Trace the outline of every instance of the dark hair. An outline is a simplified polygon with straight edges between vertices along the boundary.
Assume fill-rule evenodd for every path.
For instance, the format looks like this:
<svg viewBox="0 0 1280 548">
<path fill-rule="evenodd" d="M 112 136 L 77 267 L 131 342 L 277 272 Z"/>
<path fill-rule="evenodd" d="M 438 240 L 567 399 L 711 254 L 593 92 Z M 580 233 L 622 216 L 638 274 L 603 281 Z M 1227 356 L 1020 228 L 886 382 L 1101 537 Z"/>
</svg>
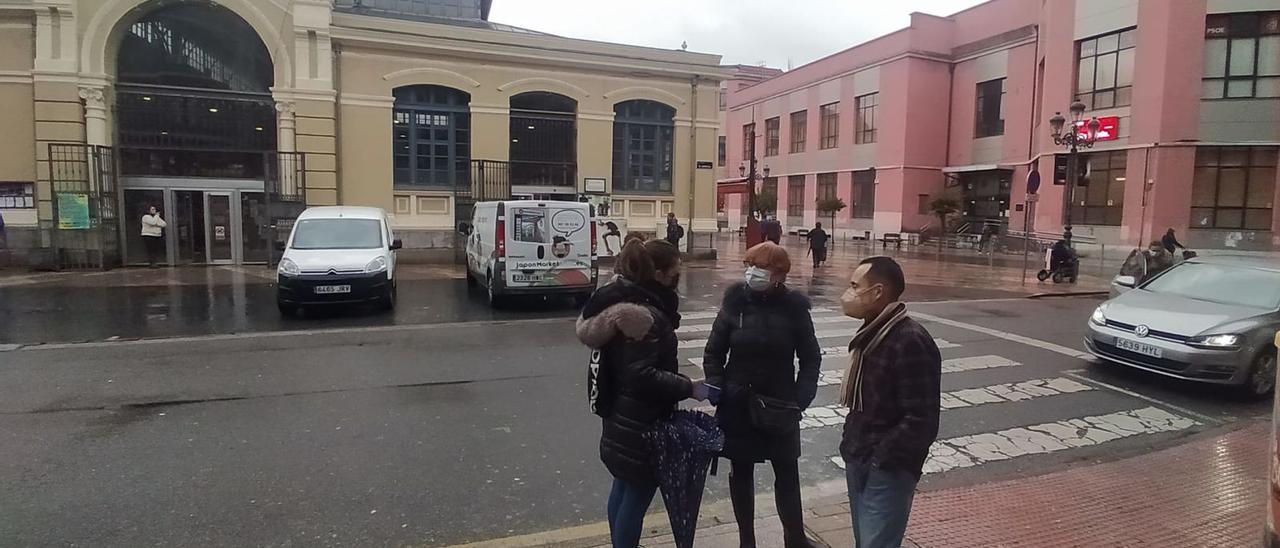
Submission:
<svg viewBox="0 0 1280 548">
<path fill-rule="evenodd" d="M 885 285 L 892 300 L 897 301 L 905 291 L 905 276 L 901 267 L 894 259 L 884 256 L 874 256 L 861 261 L 860 264 L 871 265 L 866 275 Z"/>
<path fill-rule="evenodd" d="M 615 271 L 625 278 L 633 282 L 642 283 L 654 281 L 656 271 L 667 270 L 678 264 L 680 257 L 680 252 L 675 246 L 664 240 L 653 240 L 645 241 L 639 238 L 633 238 L 630 235 L 615 259 Z"/>
<path fill-rule="evenodd" d="M 642 232 L 630 231 L 624 236 L 624 245 L 629 242 L 633 240 L 637 240 L 642 243 L 648 240 L 648 236 Z"/>
</svg>

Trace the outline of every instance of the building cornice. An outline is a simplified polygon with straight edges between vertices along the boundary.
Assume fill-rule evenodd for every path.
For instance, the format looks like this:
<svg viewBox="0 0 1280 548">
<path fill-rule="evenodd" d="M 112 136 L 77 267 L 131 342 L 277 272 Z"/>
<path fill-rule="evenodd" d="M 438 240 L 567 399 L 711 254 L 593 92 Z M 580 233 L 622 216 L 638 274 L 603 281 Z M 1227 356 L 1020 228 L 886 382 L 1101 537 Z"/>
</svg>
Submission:
<svg viewBox="0 0 1280 548">
<path fill-rule="evenodd" d="M 341 44 L 408 52 L 423 55 L 447 55 L 516 64 L 533 62 L 537 64 L 589 70 L 619 72 L 642 76 L 686 79 L 694 75 L 712 81 L 722 80 L 727 76 L 719 64 L 719 56 L 660 50 L 532 34 L 526 35 L 500 31 L 462 28 L 445 25 L 402 21 L 346 14 L 334 14 L 334 25 L 331 31 L 332 38 Z"/>
</svg>

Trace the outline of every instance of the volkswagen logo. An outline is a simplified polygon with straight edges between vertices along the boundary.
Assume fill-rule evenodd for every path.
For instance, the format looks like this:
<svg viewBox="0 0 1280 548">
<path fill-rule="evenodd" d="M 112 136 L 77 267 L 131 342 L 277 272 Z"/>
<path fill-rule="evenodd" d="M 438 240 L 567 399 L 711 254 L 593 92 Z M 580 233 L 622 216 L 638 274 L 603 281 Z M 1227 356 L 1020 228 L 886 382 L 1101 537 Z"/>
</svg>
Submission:
<svg viewBox="0 0 1280 548">
<path fill-rule="evenodd" d="M 1146 337 L 1149 335 L 1150 331 L 1149 327 L 1145 325 L 1138 325 L 1134 330 L 1135 335 L 1139 337 Z"/>
</svg>

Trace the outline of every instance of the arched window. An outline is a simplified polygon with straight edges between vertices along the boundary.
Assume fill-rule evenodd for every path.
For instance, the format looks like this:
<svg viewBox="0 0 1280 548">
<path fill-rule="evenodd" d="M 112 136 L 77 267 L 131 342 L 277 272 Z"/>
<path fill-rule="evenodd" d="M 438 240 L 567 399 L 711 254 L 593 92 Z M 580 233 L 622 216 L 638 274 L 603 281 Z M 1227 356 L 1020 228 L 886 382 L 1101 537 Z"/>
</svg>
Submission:
<svg viewBox="0 0 1280 548">
<path fill-rule="evenodd" d="M 613 192 L 648 193 L 672 193 L 674 125 L 675 109 L 655 101 L 633 100 L 619 103 L 615 107 L 613 154 Z"/>
<path fill-rule="evenodd" d="M 430 85 L 419 85 L 394 89 L 393 138 L 394 185 L 414 187 L 424 186 L 447 187 L 469 184 L 470 140 L 469 94 L 455 89 Z"/>
<path fill-rule="evenodd" d="M 212 2 L 194 3 L 155 2 L 157 6 L 125 29 L 116 59 L 115 111 L 123 174 L 133 175 L 193 176 L 255 179 L 264 177 L 261 153 L 277 149 L 276 114 L 270 90 L 275 81 L 271 56 L 255 30 L 235 13 Z"/>
<path fill-rule="evenodd" d="M 509 157 L 513 185 L 568 188 L 576 188 L 577 171 L 576 118 L 577 102 L 570 97 L 550 92 L 526 92 L 510 98 L 510 134 Z"/>
</svg>

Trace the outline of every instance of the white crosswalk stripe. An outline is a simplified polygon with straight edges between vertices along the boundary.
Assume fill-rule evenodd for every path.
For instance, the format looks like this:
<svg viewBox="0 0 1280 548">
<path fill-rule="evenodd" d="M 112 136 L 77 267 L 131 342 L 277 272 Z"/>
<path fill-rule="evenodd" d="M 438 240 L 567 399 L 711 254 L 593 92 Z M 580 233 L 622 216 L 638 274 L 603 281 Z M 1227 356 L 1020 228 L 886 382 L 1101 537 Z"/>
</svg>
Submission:
<svg viewBox="0 0 1280 548">
<path fill-rule="evenodd" d="M 931 447 L 929 457 L 924 466 L 926 474 L 976 466 L 991 462 L 1002 461 L 1028 455 L 1042 454 L 1096 445 L 1134 436 L 1184 430 L 1199 425 L 1197 421 L 1176 415 L 1155 407 L 1146 407 L 1138 409 L 1094 416 L 1079 417 L 1031 426 L 1007 429 L 996 432 L 956 437 L 938 441 Z M 840 456 L 829 458 L 837 466 L 843 470 L 845 464 Z"/>
<path fill-rule="evenodd" d="M 945 359 L 942 364 L 942 370 L 944 374 L 1004 367 L 1020 366 L 1020 363 L 1000 356 L 992 355 L 985 355 L 962 358 Z M 818 387 L 836 385 L 842 383 L 844 370 L 822 371 L 818 383 Z"/>
<path fill-rule="evenodd" d="M 1113 388 L 1078 377 L 1070 378 L 996 354 L 965 355 L 975 352 L 990 352 L 992 347 L 983 342 L 959 344 L 943 338 L 934 338 L 938 348 L 944 352 L 943 375 L 999 369 L 1009 370 L 988 381 L 1000 383 L 976 387 L 968 383 L 983 376 L 957 376 L 949 384 L 961 387 L 941 394 L 941 409 L 946 417 L 950 411 L 993 405 L 993 422 L 987 432 L 939 439 L 932 447 L 924 469 L 925 473 L 935 474 L 1028 456 L 1094 446 L 1132 437 L 1181 431 L 1199 426 L 1202 421 L 1179 409 L 1156 402 L 1135 404 L 1133 408 L 1112 413 L 1063 418 L 1029 426 L 1017 421 L 1024 404 L 1042 409 L 1071 409 L 1070 401 L 1089 402 L 1093 399 L 1065 400 L 1060 404 L 1045 405 L 1045 399 L 1079 394 L 1081 398 L 1099 398 L 1088 394 L 1115 393 Z M 856 321 L 833 312 L 829 315 L 815 314 L 816 337 L 827 345 L 822 347 L 825 369 L 819 374 L 819 400 L 802 414 L 800 429 L 806 431 L 804 444 L 821 442 L 824 446 L 804 449 L 831 452 L 831 437 L 840 433 L 831 431 L 844 424 L 848 410 L 834 402 L 847 364 L 847 343 L 859 325 Z M 680 341 L 681 357 L 694 366 L 702 366 L 701 350 L 705 347 L 712 322 L 691 322 L 681 329 L 682 336 L 693 337 Z M 1031 338 L 1018 337 L 953 321 L 939 321 L 933 316 L 922 315 L 922 320 L 939 325 L 939 329 L 964 329 L 1060 354 L 1076 354 Z M 686 319 L 714 319 L 715 311 L 685 315 Z M 843 460 L 836 455 L 827 459 L 843 470 Z M 708 405 L 699 408 L 714 413 Z"/>
<path fill-rule="evenodd" d="M 1059 378 L 1040 379 L 959 390 L 941 394 L 943 411 L 989 404 L 1017 402 L 1031 399 L 1093 390 L 1093 388 L 1070 379 L 1058 377 Z M 836 404 L 809 408 L 803 414 L 801 422 L 802 429 L 842 425 L 849 409 L 841 405 Z"/>
</svg>

